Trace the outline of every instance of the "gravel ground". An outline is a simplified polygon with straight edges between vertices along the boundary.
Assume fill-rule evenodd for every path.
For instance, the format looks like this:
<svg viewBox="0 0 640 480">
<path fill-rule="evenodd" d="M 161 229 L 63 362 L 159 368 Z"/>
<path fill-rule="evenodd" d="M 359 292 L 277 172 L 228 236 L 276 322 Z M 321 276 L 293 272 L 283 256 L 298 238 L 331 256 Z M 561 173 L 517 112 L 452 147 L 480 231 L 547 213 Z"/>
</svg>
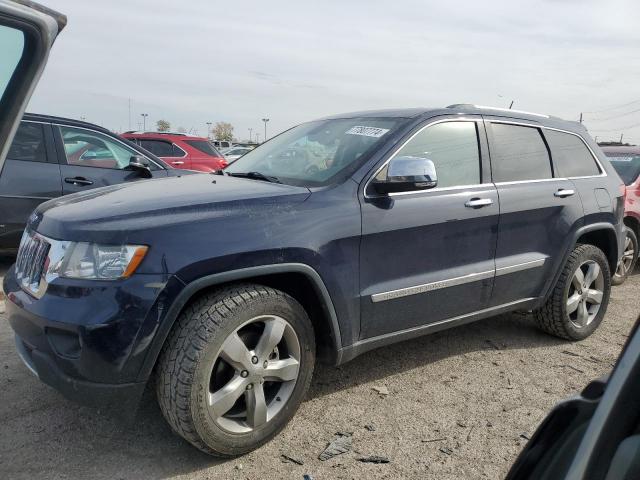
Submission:
<svg viewBox="0 0 640 480">
<path fill-rule="evenodd" d="M 568 343 L 538 332 L 528 317 L 504 315 L 374 351 L 338 368 L 319 366 L 306 402 L 282 434 L 259 450 L 236 460 L 219 461 L 205 456 L 171 433 L 151 395 L 147 397 L 134 425 L 125 425 L 98 411 L 74 405 L 30 375 L 15 353 L 12 334 L 4 316 L 0 314 L 0 479 L 56 478 L 135 479 L 141 478 L 224 479 L 302 479 L 305 473 L 316 479 L 397 478 L 471 479 L 502 478 L 542 419 L 556 402 L 580 390 L 591 380 L 610 371 L 640 310 L 640 273 L 614 289 L 606 318 L 596 333 L 581 343 Z M 317 457 L 337 432 L 352 432 L 353 451 L 322 462 Z M 390 458 L 389 464 L 362 463 L 356 459 L 368 455 L 381 455 Z M 303 463 L 283 462 L 283 453 Z M 388 395 L 379 394 L 373 387 L 387 387 Z"/>
</svg>

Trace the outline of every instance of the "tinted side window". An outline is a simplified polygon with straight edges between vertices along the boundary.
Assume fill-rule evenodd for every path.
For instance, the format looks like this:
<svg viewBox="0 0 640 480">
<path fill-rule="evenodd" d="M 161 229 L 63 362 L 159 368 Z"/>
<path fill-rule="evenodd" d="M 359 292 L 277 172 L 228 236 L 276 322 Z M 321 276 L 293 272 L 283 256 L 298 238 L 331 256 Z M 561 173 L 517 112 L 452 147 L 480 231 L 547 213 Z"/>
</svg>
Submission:
<svg viewBox="0 0 640 480">
<path fill-rule="evenodd" d="M 8 153 L 7 159 L 27 161 L 47 162 L 46 148 L 43 128 L 42 124 L 22 121 L 20 124 Z"/>
<path fill-rule="evenodd" d="M 551 130 L 545 130 L 544 134 L 550 149 L 556 175 L 560 177 L 569 177 L 590 176 L 597 175 L 601 173 L 591 153 L 585 144 L 578 136 L 562 132 Z"/>
<path fill-rule="evenodd" d="M 175 155 L 174 150 L 172 143 L 160 140 L 153 140 L 141 139 L 140 142 L 141 146 L 147 150 L 160 157 L 165 157 L 182 156 L 182 153 Z"/>
<path fill-rule="evenodd" d="M 493 135 L 493 140 L 490 145 L 492 165 L 493 180 L 497 182 L 535 180 L 552 178 L 551 164 L 547 148 L 538 128 L 506 124 L 492 123 L 491 128 Z"/>
<path fill-rule="evenodd" d="M 480 159 L 476 126 L 475 122 L 453 122 L 439 123 L 426 128 L 420 132 L 398 151 L 394 157 L 409 156 L 426 158 L 432 160 L 435 166 L 438 179 L 438 187 L 448 187 L 466 185 L 472 185 L 480 183 Z M 386 178 L 386 167 L 378 174 L 378 178 Z"/>
</svg>

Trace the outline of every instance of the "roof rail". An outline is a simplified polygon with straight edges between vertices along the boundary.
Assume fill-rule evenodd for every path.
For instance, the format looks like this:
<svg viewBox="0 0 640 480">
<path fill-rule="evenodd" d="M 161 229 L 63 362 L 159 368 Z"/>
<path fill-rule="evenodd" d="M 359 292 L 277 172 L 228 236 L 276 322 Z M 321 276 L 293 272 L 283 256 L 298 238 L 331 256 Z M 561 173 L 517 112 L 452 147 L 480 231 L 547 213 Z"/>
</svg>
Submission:
<svg viewBox="0 0 640 480">
<path fill-rule="evenodd" d="M 479 105 L 471 104 L 454 104 L 446 107 L 447 108 L 455 109 L 456 108 L 470 108 L 487 109 L 499 111 L 508 113 L 510 112 L 515 113 L 524 114 L 546 118 L 550 118 L 548 115 L 531 112 L 519 110 L 497 107 Z"/>
</svg>

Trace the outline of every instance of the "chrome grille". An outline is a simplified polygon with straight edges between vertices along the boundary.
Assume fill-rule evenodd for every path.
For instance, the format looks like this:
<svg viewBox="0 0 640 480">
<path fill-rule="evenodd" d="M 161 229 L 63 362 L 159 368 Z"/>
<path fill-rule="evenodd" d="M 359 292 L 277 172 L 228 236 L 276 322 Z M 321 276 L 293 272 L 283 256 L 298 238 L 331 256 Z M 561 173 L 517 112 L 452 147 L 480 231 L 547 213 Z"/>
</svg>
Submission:
<svg viewBox="0 0 640 480">
<path fill-rule="evenodd" d="M 17 257 L 15 270 L 16 278 L 23 288 L 35 295 L 39 293 L 43 273 L 50 247 L 50 244 L 42 237 L 32 232 L 25 231 L 22 238 Z"/>
</svg>

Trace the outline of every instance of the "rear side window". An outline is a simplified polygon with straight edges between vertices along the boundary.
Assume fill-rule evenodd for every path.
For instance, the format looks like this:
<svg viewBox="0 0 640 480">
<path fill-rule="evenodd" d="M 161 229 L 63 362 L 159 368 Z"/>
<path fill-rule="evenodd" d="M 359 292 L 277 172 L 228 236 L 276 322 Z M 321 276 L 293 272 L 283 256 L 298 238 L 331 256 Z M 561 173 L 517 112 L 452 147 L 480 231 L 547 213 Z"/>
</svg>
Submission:
<svg viewBox="0 0 640 480">
<path fill-rule="evenodd" d="M 548 179 L 552 178 L 551 162 L 546 145 L 538 128 L 507 124 L 492 123 L 491 128 L 493 135 L 493 140 L 490 145 L 493 177 L 495 182 L 521 181 L 531 180 Z"/>
<path fill-rule="evenodd" d="M 207 141 L 203 140 L 185 140 L 184 142 L 189 145 L 202 152 L 208 155 L 216 157 L 221 157 L 221 155 L 216 149 L 213 144 Z"/>
<path fill-rule="evenodd" d="M 544 134 L 550 149 L 556 175 L 560 177 L 575 177 L 599 175 L 601 172 L 588 148 L 578 136 L 567 133 L 551 130 L 545 130 Z"/>
<path fill-rule="evenodd" d="M 46 149 L 43 128 L 42 124 L 26 122 L 22 121 L 19 126 L 7 156 L 8 159 L 25 161 L 42 162 L 47 162 Z"/>
<path fill-rule="evenodd" d="M 438 178 L 438 188 L 480 184 L 480 159 L 476 126 L 475 122 L 466 122 L 452 121 L 432 125 L 422 130 L 397 152 L 394 158 L 404 156 L 425 158 L 433 161 Z M 386 166 L 376 177 L 382 179 L 387 178 Z"/>
<path fill-rule="evenodd" d="M 160 140 L 156 140 L 140 139 L 140 145 L 147 150 L 159 157 L 184 157 L 184 152 L 180 149 L 170 142 Z"/>
</svg>

